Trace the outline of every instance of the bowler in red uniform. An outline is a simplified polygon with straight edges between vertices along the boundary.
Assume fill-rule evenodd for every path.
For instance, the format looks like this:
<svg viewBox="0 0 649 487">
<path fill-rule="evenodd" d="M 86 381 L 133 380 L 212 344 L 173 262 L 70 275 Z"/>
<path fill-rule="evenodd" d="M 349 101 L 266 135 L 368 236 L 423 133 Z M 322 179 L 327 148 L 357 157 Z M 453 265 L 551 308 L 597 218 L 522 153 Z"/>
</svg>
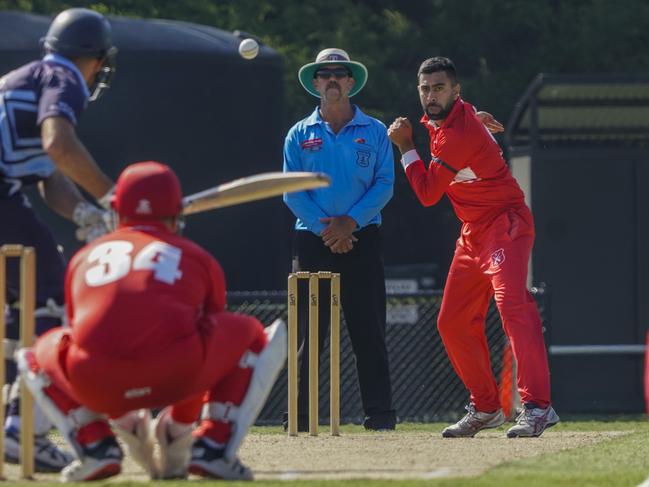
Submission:
<svg viewBox="0 0 649 487">
<path fill-rule="evenodd" d="M 56 328 L 38 340 L 33 349 L 22 349 L 18 354 L 19 368 L 35 398 L 75 449 L 78 458 L 62 471 L 64 481 L 95 480 L 120 473 L 122 454 L 109 423 L 126 443 L 135 460 L 154 478 L 183 478 L 190 472 L 209 477 L 248 480 L 253 474 L 235 456 L 248 427 L 254 422 L 284 361 L 286 353 L 285 324 L 279 320 L 265 331 L 255 317 L 225 312 L 225 281 L 222 269 L 215 259 L 199 246 L 177 234 L 183 199 L 178 179 L 169 167 L 156 162 L 141 162 L 127 167 L 117 181 L 113 205 L 120 221 L 117 230 L 98 239 L 81 249 L 70 262 L 64 283 L 69 328 Z M 153 437 L 160 443 L 160 458 L 153 458 Z M 148 408 L 164 408 L 154 422 Z M 202 411 L 202 422 L 194 427 Z"/>
<path fill-rule="evenodd" d="M 517 363 L 517 385 L 524 407 L 515 425 L 506 432 L 508 437 L 539 436 L 548 427 L 560 420 L 551 405 L 548 363 L 542 333 L 540 317 L 534 301 L 526 288 L 528 263 L 534 240 L 533 216 L 525 203 L 523 193 L 507 167 L 498 144 L 477 115 L 473 106 L 461 99 L 455 66 L 448 58 L 436 57 L 424 61 L 418 70 L 418 90 L 424 114 L 420 122 L 429 130 L 431 161 L 427 168 L 414 148 L 411 123 L 405 118 L 398 118 L 389 126 L 388 135 L 402 154 L 401 162 L 411 186 L 424 206 L 434 205 L 447 193 L 462 226 L 445 287 L 438 323 L 438 329 L 453 367 L 471 394 L 468 412 L 459 422 L 444 429 L 443 437 L 473 437 L 479 430 L 501 426 L 505 420 L 499 401 L 498 389 L 491 367 L 484 323 L 489 301 L 493 295 Z"/>
</svg>

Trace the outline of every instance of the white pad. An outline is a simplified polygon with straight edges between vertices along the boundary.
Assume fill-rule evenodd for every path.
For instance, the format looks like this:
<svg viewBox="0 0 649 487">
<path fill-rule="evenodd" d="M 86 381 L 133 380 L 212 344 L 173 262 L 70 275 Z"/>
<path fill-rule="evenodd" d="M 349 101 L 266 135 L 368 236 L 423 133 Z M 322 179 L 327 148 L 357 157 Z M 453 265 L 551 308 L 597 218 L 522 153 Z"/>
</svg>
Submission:
<svg viewBox="0 0 649 487">
<path fill-rule="evenodd" d="M 22 348 L 16 352 L 15 358 L 19 373 L 30 391 L 35 401 L 40 407 L 45 414 L 71 446 L 79 459 L 82 459 L 82 449 L 76 439 L 76 432 L 80 427 L 100 419 L 104 419 L 104 416 L 89 409 L 83 406 L 71 411 L 67 415 L 61 411 L 58 407 L 43 390 L 45 388 L 51 384 L 50 378 L 41 369 L 37 372 L 32 371 L 29 365 L 28 354 L 33 354 L 33 349 L 29 348 Z"/>
<path fill-rule="evenodd" d="M 82 452 L 81 447 L 76 440 L 76 426 L 72 418 L 64 414 L 44 392 L 43 389 L 50 385 L 50 379 L 45 373 L 41 371 L 37 373 L 33 372 L 30 367 L 27 355 L 33 353 L 32 349 L 28 348 L 22 348 L 16 352 L 16 360 L 18 369 L 34 399 L 40 406 L 44 412 L 54 424 L 62 435 L 72 447 L 78 459 L 82 457 Z"/>
<path fill-rule="evenodd" d="M 258 355 L 249 350 L 247 350 L 242 356 L 239 362 L 238 366 L 241 368 L 250 368 L 254 367 L 258 359 Z"/>
<path fill-rule="evenodd" d="M 38 436 L 46 434 L 50 431 L 53 425 L 37 401 L 33 401 L 33 428 L 34 434 Z M 19 399 L 20 391 L 20 380 L 16 380 L 11 384 L 7 384 L 8 392 L 8 398 L 7 402 Z M 11 423 L 20 428 L 20 416 L 7 416 L 5 424 L 7 425 Z"/>
<path fill-rule="evenodd" d="M 126 444 L 129 453 L 133 460 L 141 466 L 149 475 L 152 480 L 158 477 L 157 468 L 154 461 L 154 448 L 151 428 L 152 418 L 150 410 L 146 409 L 142 409 L 129 412 L 121 417 L 110 421 L 113 429 L 119 438 Z"/>
<path fill-rule="evenodd" d="M 268 343 L 258 356 L 247 392 L 239 408 L 236 420 L 232 422 L 232 434 L 225 448 L 224 457 L 231 461 L 235 461 L 237 452 L 249 428 L 253 424 L 261 410 L 286 360 L 287 354 L 287 328 L 283 320 L 277 319 L 273 324 L 264 330 L 268 337 Z"/>
<path fill-rule="evenodd" d="M 238 418 L 239 408 L 235 406 L 230 402 L 226 403 L 209 402 L 204 404 L 203 408 L 202 417 L 214 420 L 232 422 Z"/>
</svg>

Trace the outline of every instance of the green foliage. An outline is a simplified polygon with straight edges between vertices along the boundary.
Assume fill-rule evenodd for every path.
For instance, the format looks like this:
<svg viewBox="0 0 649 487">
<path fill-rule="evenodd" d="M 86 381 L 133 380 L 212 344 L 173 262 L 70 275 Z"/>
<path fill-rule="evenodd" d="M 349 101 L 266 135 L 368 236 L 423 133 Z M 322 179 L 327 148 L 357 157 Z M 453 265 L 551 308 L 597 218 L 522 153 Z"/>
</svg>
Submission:
<svg viewBox="0 0 649 487">
<path fill-rule="evenodd" d="M 364 110 L 388 123 L 398 114 L 417 119 L 421 113 L 415 88 L 415 73 L 421 61 L 430 56 L 445 55 L 453 59 L 458 67 L 465 98 L 505 122 L 515 103 L 526 87 L 539 72 L 560 73 L 649 72 L 649 59 L 644 48 L 649 44 L 649 31 L 645 24 L 649 14 L 649 2 L 640 0 L 566 0 L 367 0 L 351 1 L 255 0 L 119 0 L 98 2 L 85 0 L 70 2 L 51 0 L 0 0 L 0 9 L 15 9 L 50 14 L 71 6 L 82 6 L 117 15 L 166 18 L 206 24 L 229 31 L 238 29 L 253 33 L 284 56 L 285 64 L 287 127 L 310 112 L 318 102 L 301 88 L 297 80 L 297 72 L 300 66 L 313 60 L 320 49 L 336 46 L 347 50 L 353 58 L 366 64 L 370 74 L 368 84 L 355 100 Z"/>
</svg>

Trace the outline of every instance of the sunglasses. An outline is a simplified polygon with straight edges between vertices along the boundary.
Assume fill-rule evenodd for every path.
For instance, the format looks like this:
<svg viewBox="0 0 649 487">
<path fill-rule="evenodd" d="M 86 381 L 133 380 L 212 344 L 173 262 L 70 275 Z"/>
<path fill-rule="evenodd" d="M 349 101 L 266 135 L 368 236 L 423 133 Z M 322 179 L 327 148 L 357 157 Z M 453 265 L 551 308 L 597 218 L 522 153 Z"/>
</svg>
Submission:
<svg viewBox="0 0 649 487">
<path fill-rule="evenodd" d="M 321 69 L 316 71 L 314 75 L 314 79 L 316 77 L 325 79 L 329 79 L 333 76 L 337 79 L 342 79 L 346 77 L 351 77 L 351 73 L 348 69 L 344 68 L 338 68 L 334 69 Z"/>
</svg>

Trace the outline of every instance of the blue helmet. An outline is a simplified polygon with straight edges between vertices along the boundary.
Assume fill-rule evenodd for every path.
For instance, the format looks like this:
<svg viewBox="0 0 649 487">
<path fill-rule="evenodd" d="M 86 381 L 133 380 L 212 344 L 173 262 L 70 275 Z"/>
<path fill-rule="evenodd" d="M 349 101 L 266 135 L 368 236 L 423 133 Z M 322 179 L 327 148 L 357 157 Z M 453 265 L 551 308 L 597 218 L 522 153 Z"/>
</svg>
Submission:
<svg viewBox="0 0 649 487">
<path fill-rule="evenodd" d="M 41 43 L 46 53 L 56 53 L 69 59 L 84 58 L 102 58 L 104 62 L 91 87 L 91 101 L 97 99 L 103 90 L 109 87 L 115 71 L 115 58 L 118 50 L 112 44 L 111 26 L 105 17 L 99 13 L 88 9 L 80 8 L 72 8 L 63 11 L 57 15 L 51 24 L 45 37 L 41 39 Z"/>
</svg>

